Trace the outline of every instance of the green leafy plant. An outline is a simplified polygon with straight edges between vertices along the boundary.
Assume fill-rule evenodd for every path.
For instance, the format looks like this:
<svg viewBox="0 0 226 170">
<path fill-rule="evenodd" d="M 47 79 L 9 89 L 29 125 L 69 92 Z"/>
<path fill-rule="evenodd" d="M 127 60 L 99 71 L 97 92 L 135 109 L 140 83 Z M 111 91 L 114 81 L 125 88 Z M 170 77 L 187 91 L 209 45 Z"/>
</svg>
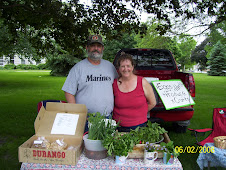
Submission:
<svg viewBox="0 0 226 170">
<path fill-rule="evenodd" d="M 161 142 L 160 145 L 162 148 L 161 152 L 162 150 L 162 152 L 166 152 L 167 156 L 166 154 L 166 162 L 168 162 L 171 156 L 172 153 L 174 156 L 174 157 L 178 157 L 179 156 L 179 152 L 176 151 L 174 146 L 173 141 L 171 141 L 167 143 L 163 142 Z"/>
<path fill-rule="evenodd" d="M 119 133 L 115 133 L 115 135 L 107 135 L 105 139 L 102 142 L 103 146 L 108 150 L 108 155 L 123 156 L 127 156 L 129 151 L 130 152 L 131 152 L 135 143 L 134 142 L 133 137 L 130 133 L 126 133 L 122 135 Z"/>
<path fill-rule="evenodd" d="M 103 140 L 109 133 L 110 135 L 114 134 L 118 125 L 116 124 L 114 124 L 114 120 L 111 119 L 113 118 L 109 118 L 107 122 L 106 119 L 106 117 L 102 115 L 98 112 L 96 113 L 89 113 L 88 116 L 89 116 L 88 119 L 89 125 L 88 139 L 95 140 Z"/>
<path fill-rule="evenodd" d="M 148 120 L 147 127 L 138 127 L 134 130 L 131 130 L 130 133 L 133 134 L 134 138 L 135 136 L 140 140 L 138 140 L 141 144 L 145 144 L 147 142 L 151 143 L 155 143 L 161 141 L 163 138 L 162 134 L 163 134 L 167 132 L 164 128 L 160 127 L 161 126 L 157 123 L 152 123 L 149 121 Z"/>
</svg>

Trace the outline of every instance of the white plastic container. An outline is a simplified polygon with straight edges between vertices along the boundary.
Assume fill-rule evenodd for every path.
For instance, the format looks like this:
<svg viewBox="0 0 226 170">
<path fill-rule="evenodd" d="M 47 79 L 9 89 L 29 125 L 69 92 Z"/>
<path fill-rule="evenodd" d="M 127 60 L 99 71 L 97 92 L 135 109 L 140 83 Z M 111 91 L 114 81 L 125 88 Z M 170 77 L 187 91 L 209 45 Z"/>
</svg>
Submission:
<svg viewBox="0 0 226 170">
<path fill-rule="evenodd" d="M 92 140 L 88 139 L 88 134 L 87 134 L 83 136 L 84 144 L 85 144 L 85 148 L 91 151 L 100 151 L 107 150 L 103 147 L 102 142 L 101 140 Z"/>
<path fill-rule="evenodd" d="M 88 158 L 97 160 L 106 158 L 107 156 L 107 149 L 103 147 L 102 142 L 101 140 L 92 140 L 88 139 L 88 134 L 84 135 L 83 138 L 85 146 L 85 156 Z"/>
</svg>

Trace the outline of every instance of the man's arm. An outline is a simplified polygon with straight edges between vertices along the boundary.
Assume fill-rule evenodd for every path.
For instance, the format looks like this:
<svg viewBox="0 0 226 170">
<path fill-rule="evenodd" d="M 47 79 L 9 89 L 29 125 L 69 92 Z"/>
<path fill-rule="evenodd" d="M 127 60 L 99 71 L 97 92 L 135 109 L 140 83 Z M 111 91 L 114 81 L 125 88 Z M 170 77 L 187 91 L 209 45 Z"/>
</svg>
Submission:
<svg viewBox="0 0 226 170">
<path fill-rule="evenodd" d="M 75 96 L 69 93 L 65 92 L 65 97 L 68 103 L 76 103 L 75 98 Z"/>
</svg>

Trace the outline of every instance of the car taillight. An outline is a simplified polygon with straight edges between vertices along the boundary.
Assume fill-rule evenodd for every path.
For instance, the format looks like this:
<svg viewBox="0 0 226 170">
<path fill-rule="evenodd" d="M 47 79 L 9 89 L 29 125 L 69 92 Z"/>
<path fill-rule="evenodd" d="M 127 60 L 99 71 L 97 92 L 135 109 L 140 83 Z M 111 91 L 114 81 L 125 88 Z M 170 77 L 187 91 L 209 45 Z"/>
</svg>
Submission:
<svg viewBox="0 0 226 170">
<path fill-rule="evenodd" d="M 195 85 L 194 78 L 192 74 L 189 74 L 189 91 L 191 95 L 193 97 L 193 101 L 195 98 Z"/>
</svg>

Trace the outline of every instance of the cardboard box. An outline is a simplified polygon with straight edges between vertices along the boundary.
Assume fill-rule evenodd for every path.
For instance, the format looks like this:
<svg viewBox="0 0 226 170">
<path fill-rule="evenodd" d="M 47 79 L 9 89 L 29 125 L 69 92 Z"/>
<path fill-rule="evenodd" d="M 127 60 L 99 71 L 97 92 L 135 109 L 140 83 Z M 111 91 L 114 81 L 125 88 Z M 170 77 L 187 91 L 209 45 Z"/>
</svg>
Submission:
<svg viewBox="0 0 226 170">
<path fill-rule="evenodd" d="M 82 139 L 84 131 L 87 114 L 87 109 L 85 105 L 81 104 L 60 103 L 48 102 L 45 109 L 42 107 L 36 118 L 34 126 L 35 126 L 35 135 L 34 135 L 19 147 L 18 152 L 19 162 L 37 163 L 52 164 L 57 164 L 76 165 L 83 149 L 83 139 Z M 76 129 L 75 131 L 75 135 L 51 134 L 52 127 L 57 113 L 63 113 L 78 114 L 79 116 Z M 34 140 L 42 136 L 51 142 L 53 142 L 59 139 L 64 139 L 64 142 L 67 143 L 67 146 L 73 145 L 76 148 L 73 150 L 59 150 L 43 149 L 31 148 Z"/>
<path fill-rule="evenodd" d="M 144 150 L 145 144 L 139 144 L 135 145 L 132 152 L 129 152 L 128 158 L 144 158 Z M 167 133 L 164 133 L 163 135 L 164 139 L 163 142 L 167 143 L 170 142 L 170 139 Z M 163 157 L 163 153 L 162 152 L 158 152 L 158 158 L 162 158 Z"/>
</svg>

